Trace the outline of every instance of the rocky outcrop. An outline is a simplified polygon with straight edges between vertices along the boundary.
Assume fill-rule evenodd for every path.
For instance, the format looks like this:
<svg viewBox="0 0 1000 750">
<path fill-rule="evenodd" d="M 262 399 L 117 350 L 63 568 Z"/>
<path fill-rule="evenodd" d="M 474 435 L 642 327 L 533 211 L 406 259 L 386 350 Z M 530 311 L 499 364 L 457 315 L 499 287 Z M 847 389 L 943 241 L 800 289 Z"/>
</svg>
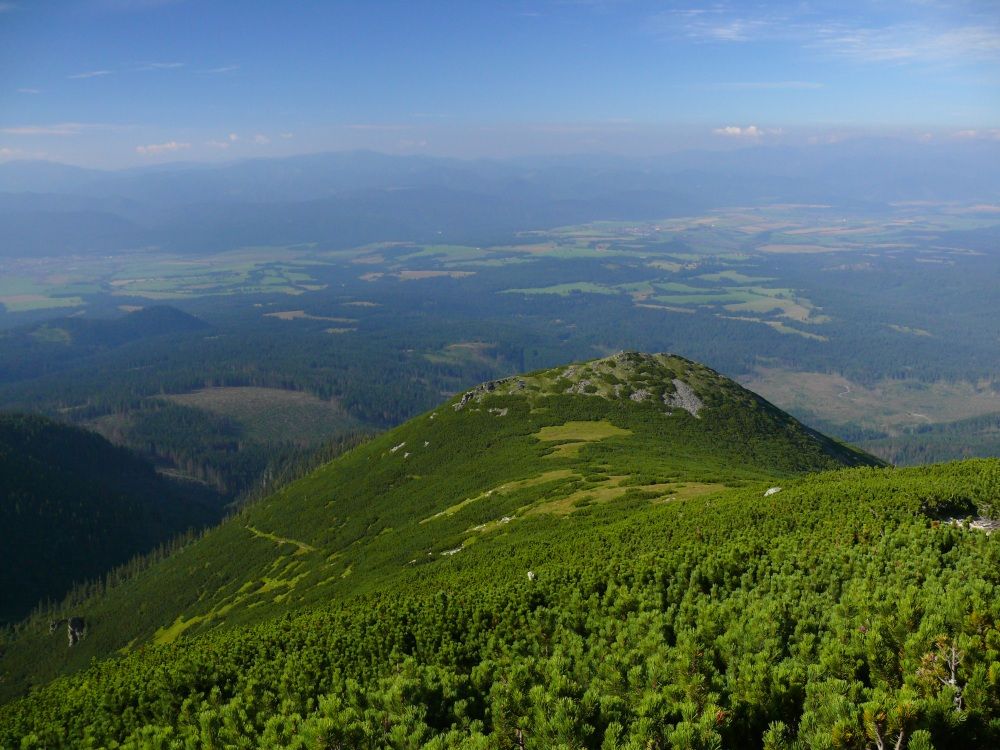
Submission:
<svg viewBox="0 0 1000 750">
<path fill-rule="evenodd" d="M 685 410 L 693 416 L 697 417 L 704 404 L 691 387 L 677 377 L 672 380 L 675 388 L 675 394 L 664 394 L 663 399 L 664 403 L 671 408 L 679 408 Z"/>
<path fill-rule="evenodd" d="M 592 390 L 597 390 L 592 386 L 594 385 L 592 381 L 583 377 L 582 379 L 567 388 L 564 392 L 568 394 L 585 395 Z"/>
<path fill-rule="evenodd" d="M 67 623 L 67 630 L 69 647 L 76 645 L 86 634 L 86 621 L 81 617 L 70 617 Z"/>
<path fill-rule="evenodd" d="M 471 404 L 480 404 L 491 395 L 524 397 L 533 403 L 538 399 L 562 394 L 657 405 L 662 402 L 668 408 L 667 415 L 680 408 L 698 418 L 706 405 L 699 393 L 709 397 L 712 404 L 726 398 L 726 394 L 738 396 L 741 389 L 735 384 L 710 369 L 679 356 L 668 354 L 649 354 L 628 351 L 590 361 L 487 382 L 461 394 L 452 404 L 454 411 L 461 411 Z"/>
<path fill-rule="evenodd" d="M 459 411 L 472 401 L 481 402 L 483 397 L 494 392 L 502 386 L 508 386 L 510 390 L 521 390 L 526 387 L 526 383 L 523 379 L 516 377 L 510 377 L 508 378 L 486 382 L 463 394 L 459 401 L 453 405 L 454 411 Z"/>
<path fill-rule="evenodd" d="M 67 630 L 68 646 L 72 647 L 78 643 L 86 634 L 87 627 L 84 618 L 78 616 L 75 616 L 65 619 L 50 621 L 49 626 L 49 633 L 53 634 L 65 624 Z"/>
</svg>

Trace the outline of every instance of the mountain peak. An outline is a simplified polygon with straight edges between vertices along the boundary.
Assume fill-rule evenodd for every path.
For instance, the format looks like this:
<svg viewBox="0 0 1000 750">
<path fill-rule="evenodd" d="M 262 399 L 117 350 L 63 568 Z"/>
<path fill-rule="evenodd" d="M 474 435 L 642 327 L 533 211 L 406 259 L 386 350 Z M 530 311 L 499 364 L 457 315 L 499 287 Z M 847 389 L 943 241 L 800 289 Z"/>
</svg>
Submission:
<svg viewBox="0 0 1000 750">
<path fill-rule="evenodd" d="M 458 397 L 453 406 L 457 412 L 471 402 L 481 402 L 488 395 L 521 395 L 533 401 L 541 397 L 562 394 L 597 397 L 612 401 L 624 401 L 661 405 L 668 415 L 682 410 L 697 418 L 703 409 L 733 400 L 761 399 L 710 368 L 674 354 L 624 351 L 607 357 L 484 383 Z"/>
</svg>

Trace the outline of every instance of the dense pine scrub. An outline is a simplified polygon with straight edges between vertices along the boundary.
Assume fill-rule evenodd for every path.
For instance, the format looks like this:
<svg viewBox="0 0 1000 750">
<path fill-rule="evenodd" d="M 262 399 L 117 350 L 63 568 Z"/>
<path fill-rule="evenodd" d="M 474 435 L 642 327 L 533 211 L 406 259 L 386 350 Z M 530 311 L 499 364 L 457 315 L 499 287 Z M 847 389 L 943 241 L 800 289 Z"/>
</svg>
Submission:
<svg viewBox="0 0 1000 750">
<path fill-rule="evenodd" d="M 440 566 L 402 576 L 376 593 L 249 627 L 227 629 L 166 645 L 149 645 L 50 685 L 1 709 L 2 743 L 9 747 L 419 747 L 766 748 L 995 747 L 1000 740 L 1000 548 L 995 537 L 938 518 L 971 514 L 1000 494 L 1000 461 L 978 461 L 916 470 L 857 469 L 795 480 L 771 497 L 751 488 L 675 503 L 631 503 L 627 515 L 610 505 L 589 507 L 567 524 L 528 523 L 519 534 L 469 548 Z"/>
</svg>

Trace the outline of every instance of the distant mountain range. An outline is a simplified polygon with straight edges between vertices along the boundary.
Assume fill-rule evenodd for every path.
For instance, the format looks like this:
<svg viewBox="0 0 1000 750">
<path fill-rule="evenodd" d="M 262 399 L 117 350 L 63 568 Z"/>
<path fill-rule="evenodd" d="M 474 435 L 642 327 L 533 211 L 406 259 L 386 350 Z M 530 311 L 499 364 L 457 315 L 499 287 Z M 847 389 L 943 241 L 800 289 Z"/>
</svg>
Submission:
<svg viewBox="0 0 1000 750">
<path fill-rule="evenodd" d="M 605 156 L 472 160 L 348 152 L 243 161 L 216 165 L 180 163 L 153 168 L 101 171 L 45 162 L 17 161 L 0 164 L 0 221 L 4 235 L 0 256 L 94 254 L 153 247 L 175 252 L 215 252 L 247 245 L 315 243 L 330 249 L 391 240 L 479 243 L 503 241 L 515 232 L 600 219 L 631 219 L 679 216 L 724 206 L 776 203 L 827 203 L 859 210 L 899 201 L 987 201 L 1000 199 L 1000 172 L 982 167 L 1000 162 L 1000 144 L 988 142 L 917 143 L 885 139 L 861 139 L 808 147 L 758 147 L 720 152 L 698 151 L 641 159 Z"/>
</svg>

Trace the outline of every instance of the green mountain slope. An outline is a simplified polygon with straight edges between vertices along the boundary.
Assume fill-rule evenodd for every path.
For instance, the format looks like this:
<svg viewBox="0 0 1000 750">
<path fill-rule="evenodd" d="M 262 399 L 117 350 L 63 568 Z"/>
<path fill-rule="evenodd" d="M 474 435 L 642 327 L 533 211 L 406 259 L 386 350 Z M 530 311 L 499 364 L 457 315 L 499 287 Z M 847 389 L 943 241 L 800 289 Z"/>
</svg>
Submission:
<svg viewBox="0 0 1000 750">
<path fill-rule="evenodd" d="M 211 498 L 202 490 L 177 484 L 158 475 L 148 463 L 92 433 L 36 416 L 0 413 L 0 521 L 5 535 L 0 555 L 0 622 L 21 619 L 43 598 L 61 599 L 71 586 L 103 575 L 109 569 L 189 528 L 206 525 L 218 519 L 220 513 L 205 502 Z"/>
<path fill-rule="evenodd" d="M 979 461 L 910 470 L 883 469 L 867 456 L 818 435 L 711 370 L 674 356 L 623 355 L 486 384 L 333 461 L 74 613 L 88 618 L 88 636 L 71 650 L 32 623 L 6 644 L 0 668 L 7 696 L 75 670 L 0 709 L 0 746 L 246 747 L 711 748 L 995 747 L 1000 735 L 1000 537 L 942 520 L 991 512 L 1000 491 L 1000 461 Z"/>
<path fill-rule="evenodd" d="M 629 354 L 486 384 L 366 444 L 239 515 L 197 543 L 78 611 L 89 623 L 87 639 L 72 650 L 56 646 L 43 627 L 29 628 L 1 662 L 5 680 L 0 688 L 13 692 L 132 645 L 169 642 L 220 626 L 256 622 L 294 608 L 373 591 L 402 575 L 420 578 L 426 569 L 458 559 L 472 545 L 490 545 L 532 523 L 571 522 L 581 509 L 606 503 L 621 508 L 710 494 L 747 481 L 768 481 L 798 472 L 877 462 L 873 458 L 820 436 L 760 398 L 709 369 L 678 357 Z"/>
</svg>

